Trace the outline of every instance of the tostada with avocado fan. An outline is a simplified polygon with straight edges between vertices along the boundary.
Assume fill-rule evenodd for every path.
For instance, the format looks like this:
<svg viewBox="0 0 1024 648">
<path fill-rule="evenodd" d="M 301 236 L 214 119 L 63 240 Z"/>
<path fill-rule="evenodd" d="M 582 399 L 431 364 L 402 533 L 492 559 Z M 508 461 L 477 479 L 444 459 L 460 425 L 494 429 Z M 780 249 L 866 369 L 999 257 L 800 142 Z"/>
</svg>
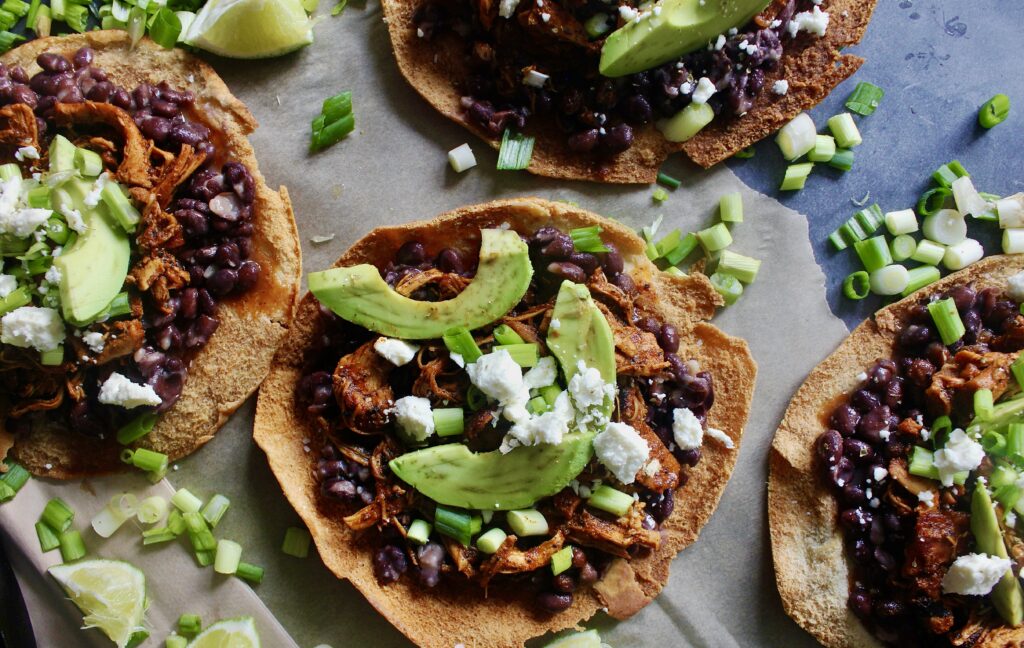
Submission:
<svg viewBox="0 0 1024 648">
<path fill-rule="evenodd" d="M 710 168 L 785 125 L 799 113 L 816 105 L 836 86 L 856 71 L 864 60 L 839 50 L 859 42 L 871 17 L 876 0 L 419 0 L 383 0 L 382 4 L 400 72 L 434 108 L 498 148 L 506 134 L 523 133 L 536 139 L 528 171 L 545 176 L 619 183 L 651 183 L 668 154 L 681 150 L 699 165 Z"/>
<path fill-rule="evenodd" d="M 769 516 L 777 581 L 787 613 L 826 646 L 1017 646 L 1024 640 L 1024 601 L 1020 581 L 1024 555 L 1024 324 L 1024 256 L 988 257 L 878 312 L 812 372 L 791 403 L 775 437 L 770 457 Z"/>
<path fill-rule="evenodd" d="M 536 199 L 515 199 L 462 208 L 428 221 L 376 229 L 356 243 L 331 270 L 309 274 L 310 293 L 304 299 L 258 399 L 255 435 L 286 495 L 310 529 L 324 562 L 337 576 L 350 580 L 387 619 L 416 643 L 426 646 L 513 646 L 544 633 L 574 626 L 603 607 L 615 618 L 628 618 L 653 599 L 667 582 L 670 560 L 696 536 L 715 508 L 735 462 L 757 371 L 745 344 L 707 323 L 722 299 L 703 275 L 675 277 L 658 270 L 645 256 L 645 242 L 624 226 L 573 206 Z"/>
<path fill-rule="evenodd" d="M 134 453 L 137 466 L 159 475 L 166 462 L 186 455 L 208 441 L 229 416 L 259 385 L 291 320 L 301 272 L 298 240 L 287 194 L 271 190 L 261 176 L 247 135 L 257 126 L 253 117 L 208 65 L 181 50 L 167 50 L 144 38 L 134 47 L 124 31 L 95 31 L 83 35 L 38 39 L 0 56 L 0 385 L 0 449 L 38 475 L 69 478 L 116 470 L 124 449 L 145 447 L 152 452 Z"/>
</svg>

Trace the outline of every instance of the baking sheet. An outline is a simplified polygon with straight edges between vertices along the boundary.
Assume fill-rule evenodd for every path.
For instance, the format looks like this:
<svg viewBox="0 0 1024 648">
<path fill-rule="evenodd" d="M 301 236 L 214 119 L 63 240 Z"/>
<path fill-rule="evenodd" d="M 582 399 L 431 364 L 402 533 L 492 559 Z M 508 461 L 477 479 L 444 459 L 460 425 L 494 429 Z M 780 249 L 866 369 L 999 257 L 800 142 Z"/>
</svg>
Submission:
<svg viewBox="0 0 1024 648">
<path fill-rule="evenodd" d="M 761 368 L 752 416 L 743 440 L 739 462 L 719 508 L 699 540 L 673 563 L 671 580 L 662 596 L 631 620 L 621 624 L 600 615 L 591 622 L 611 646 L 812 646 L 813 641 L 784 616 L 774 585 L 765 518 L 767 451 L 775 428 L 790 397 L 807 372 L 846 335 L 846 327 L 826 307 L 822 273 L 814 261 L 805 217 L 746 187 L 724 166 L 705 172 L 676 158 L 665 169 L 685 181 L 662 206 L 651 202 L 652 188 L 553 182 L 522 173 L 494 171 L 496 154 L 463 130 L 435 114 L 401 79 L 390 53 L 378 4 L 351 4 L 339 18 L 326 17 L 316 28 L 316 43 L 301 53 L 266 62 L 212 61 L 235 93 L 248 104 L 262 125 L 253 138 L 262 171 L 272 186 L 287 184 L 295 206 L 307 272 L 328 266 L 355 240 L 377 225 L 429 217 L 460 205 L 523 194 L 573 202 L 638 228 L 663 214 L 666 228 L 700 229 L 716 220 L 718 197 L 733 190 L 743 193 L 747 221 L 734 227 L 734 250 L 764 259 L 761 275 L 736 305 L 722 312 L 714 321 L 726 331 L 747 339 Z M 180 463 L 169 479 L 205 498 L 218 491 L 232 499 L 232 506 L 217 535 L 238 540 L 246 549 L 246 560 L 266 567 L 265 582 L 254 589 L 301 646 L 406 646 L 408 642 L 373 610 L 351 586 L 334 578 L 314 555 L 302 561 L 279 552 L 284 529 L 299 520 L 281 496 L 263 455 L 251 442 L 252 402 L 243 407 L 208 446 Z M 356 134 L 324 153 L 308 155 L 309 125 L 325 96 L 352 89 Z M 69 610 L 50 590 L 40 599 L 32 589 L 29 607 L 38 628 L 66 621 Z M 458 175 L 447 166 L 446 151 L 468 140 L 480 166 Z M 185 599 L 180 607 L 214 618 Z M 310 238 L 332 235 L 330 242 L 313 245 Z M 264 645 L 288 646 L 265 638 Z M 210 573 L 189 568 L 206 579 Z"/>
</svg>

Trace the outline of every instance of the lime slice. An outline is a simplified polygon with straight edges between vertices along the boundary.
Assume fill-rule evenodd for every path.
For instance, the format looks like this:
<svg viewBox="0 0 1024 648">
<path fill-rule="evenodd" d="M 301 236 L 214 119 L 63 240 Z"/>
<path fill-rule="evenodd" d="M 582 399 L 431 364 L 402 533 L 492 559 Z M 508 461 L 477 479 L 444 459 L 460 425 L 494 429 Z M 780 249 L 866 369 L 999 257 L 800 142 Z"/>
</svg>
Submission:
<svg viewBox="0 0 1024 648">
<path fill-rule="evenodd" d="M 144 631 L 142 624 L 146 599 L 145 576 L 140 570 L 128 563 L 121 561 L 96 559 L 49 567 L 49 573 L 62 587 L 71 599 L 84 614 L 85 628 L 99 628 L 120 648 L 126 648 L 135 632 Z"/>
<path fill-rule="evenodd" d="M 187 648 L 260 648 L 260 640 L 252 617 L 240 617 L 219 621 L 210 626 L 193 639 Z"/>
<path fill-rule="evenodd" d="M 272 57 L 288 53 L 307 45 L 313 41 L 312 24 L 303 7 L 301 0 L 210 0 L 201 10 L 192 22 L 183 40 L 188 44 L 225 57 L 247 59 Z"/>
<path fill-rule="evenodd" d="M 565 636 L 546 645 L 545 648 L 601 648 L 602 644 L 601 639 L 597 630 L 590 630 Z"/>
</svg>

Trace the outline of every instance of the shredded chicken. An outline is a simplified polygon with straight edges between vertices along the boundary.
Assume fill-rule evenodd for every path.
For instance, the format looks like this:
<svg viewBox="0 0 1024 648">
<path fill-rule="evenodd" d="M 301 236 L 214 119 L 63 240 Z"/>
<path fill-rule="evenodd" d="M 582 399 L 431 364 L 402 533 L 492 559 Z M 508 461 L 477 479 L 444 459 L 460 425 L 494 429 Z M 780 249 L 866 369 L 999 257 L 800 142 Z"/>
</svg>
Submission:
<svg viewBox="0 0 1024 648">
<path fill-rule="evenodd" d="M 164 164 L 160 170 L 160 176 L 153 189 L 153 194 L 161 208 L 166 209 L 175 190 L 184 182 L 202 165 L 206 158 L 206 154 L 186 144 L 182 146 L 180 151 L 171 162 Z"/>
<path fill-rule="evenodd" d="M 123 138 L 122 160 L 116 174 L 118 181 L 134 187 L 152 188 L 154 171 L 150 161 L 151 142 L 142 135 L 131 116 L 123 110 L 111 104 L 87 101 L 80 103 L 58 103 L 54 105 L 55 119 L 59 126 L 72 126 L 76 124 L 103 124 L 115 130 Z"/>
<path fill-rule="evenodd" d="M 907 544 L 903 574 L 912 579 L 913 589 L 933 600 L 939 600 L 942 594 L 941 585 L 942 579 L 949 567 L 960 552 L 961 547 L 966 547 L 966 539 L 969 529 L 969 515 L 961 512 L 933 509 L 918 514 L 912 541 Z"/>
<path fill-rule="evenodd" d="M 609 521 L 594 515 L 585 509 L 581 509 L 577 516 L 567 522 L 565 526 L 571 540 L 585 546 L 591 546 L 613 555 L 627 557 L 629 548 L 635 545 L 656 549 L 660 545 L 661 537 L 658 531 L 645 529 L 642 526 L 643 513 L 641 507 L 633 506 L 627 515 L 614 521 Z"/>
<path fill-rule="evenodd" d="M 375 352 L 372 341 L 364 344 L 355 351 L 341 358 L 337 365 L 333 375 L 334 394 L 341 411 L 343 424 L 353 431 L 362 434 L 374 434 L 382 432 L 390 422 L 389 410 L 393 405 L 394 394 L 388 380 L 394 366 Z"/>
<path fill-rule="evenodd" d="M 598 269 L 592 274 L 588 283 L 588 287 L 595 299 L 608 306 L 616 308 L 619 320 L 627 322 L 633 321 L 634 311 L 634 303 L 632 298 L 621 289 L 608 281 L 602 269 Z"/>
<path fill-rule="evenodd" d="M 0 143 L 14 147 L 20 148 L 29 146 L 39 148 L 37 123 L 32 108 L 25 104 L 18 103 L 7 105 L 0 109 L 0 120 L 3 124 L 0 130 Z"/>
<path fill-rule="evenodd" d="M 413 272 L 404 276 L 395 287 L 396 292 L 410 298 L 414 293 L 430 286 L 437 291 L 438 298 L 442 300 L 452 299 L 459 294 L 471 283 L 472 279 L 453 273 L 447 273 L 435 268 L 420 272 Z"/>
<path fill-rule="evenodd" d="M 558 530 L 546 541 L 536 546 L 526 550 L 519 550 L 515 545 L 517 539 L 516 535 L 509 535 L 498 549 L 495 554 L 481 564 L 479 571 L 481 583 L 486 587 L 487 583 L 497 574 L 511 574 L 532 571 L 543 567 L 549 563 L 552 555 L 558 551 L 565 545 L 566 535 L 564 531 Z"/>
<path fill-rule="evenodd" d="M 103 349 L 94 361 L 98 366 L 116 359 L 133 354 L 143 345 L 145 338 L 145 332 L 141 320 L 136 319 L 119 320 L 110 324 L 104 336 L 104 345 Z"/>
<path fill-rule="evenodd" d="M 164 211 L 154 194 L 145 192 L 146 196 L 139 226 L 139 233 L 136 240 L 142 253 L 146 253 L 161 249 L 175 249 L 184 246 L 184 232 L 182 227 L 175 216 Z"/>
<path fill-rule="evenodd" d="M 934 490 L 936 483 L 925 478 L 916 476 L 909 473 L 905 459 L 893 459 L 888 466 L 889 477 L 896 481 L 912 495 L 915 497 L 920 493 Z"/>
<path fill-rule="evenodd" d="M 465 546 L 455 539 L 442 535 L 442 541 L 457 570 L 468 578 L 472 578 L 476 576 L 477 570 L 474 564 L 478 560 L 479 552 L 474 548 Z"/>
<path fill-rule="evenodd" d="M 150 291 L 160 310 L 165 313 L 171 312 L 170 297 L 170 291 L 182 288 L 188 284 L 190 277 L 178 259 L 164 249 L 157 249 L 151 254 L 141 259 L 129 273 L 127 281 L 141 291 Z"/>
<path fill-rule="evenodd" d="M 647 406 L 638 387 L 633 386 L 619 404 L 621 420 L 634 428 L 644 438 L 650 449 L 650 457 L 647 464 L 639 471 L 636 477 L 638 483 L 653 492 L 660 493 L 668 489 L 674 489 L 678 486 L 681 467 L 679 463 L 662 441 L 646 422 Z"/>
<path fill-rule="evenodd" d="M 998 400 L 1010 383 L 1011 376 L 1010 367 L 1019 353 L 1004 353 L 991 351 L 981 354 L 969 349 L 962 349 L 937 372 L 933 375 L 931 385 L 924 391 L 929 411 L 935 415 L 948 415 L 956 408 L 967 403 L 976 391 L 983 389 L 990 389 L 994 399 Z"/>
<path fill-rule="evenodd" d="M 616 374 L 621 375 L 648 377 L 658 375 L 670 366 L 667 362 L 655 336 L 634 326 L 624 324 L 607 306 L 600 302 L 596 302 L 599 308 L 604 314 L 611 328 L 616 349 Z"/>
<path fill-rule="evenodd" d="M 429 398 L 435 403 L 446 402 L 456 405 L 461 405 L 464 401 L 464 395 L 468 387 L 468 383 L 464 372 L 455 370 L 459 369 L 446 357 L 438 357 L 420 365 L 420 372 L 412 387 L 412 393 L 417 396 Z"/>
</svg>

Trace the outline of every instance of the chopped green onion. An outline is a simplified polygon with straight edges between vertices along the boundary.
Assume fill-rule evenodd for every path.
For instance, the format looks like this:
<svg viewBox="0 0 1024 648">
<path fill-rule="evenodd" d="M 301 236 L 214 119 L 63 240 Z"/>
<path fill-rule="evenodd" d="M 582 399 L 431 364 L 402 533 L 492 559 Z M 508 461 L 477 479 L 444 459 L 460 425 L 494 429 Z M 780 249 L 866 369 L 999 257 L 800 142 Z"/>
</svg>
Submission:
<svg viewBox="0 0 1024 648">
<path fill-rule="evenodd" d="M 841 113 L 830 118 L 827 123 L 830 130 L 835 138 L 837 146 L 844 149 L 849 149 L 858 146 L 863 141 L 860 133 L 850 113 Z"/>
<path fill-rule="evenodd" d="M 606 253 L 608 249 L 601 240 L 600 235 L 602 231 L 601 226 L 594 226 L 571 229 L 569 233 L 573 241 L 574 249 L 580 252 L 597 253 Z"/>
<path fill-rule="evenodd" d="M 554 405 L 562 390 L 557 384 L 553 384 L 540 389 L 540 393 L 541 395 L 549 405 Z"/>
<path fill-rule="evenodd" d="M 942 415 L 936 418 L 932 423 L 932 438 L 935 449 L 943 447 L 948 439 L 948 437 L 953 428 L 952 421 L 949 416 Z"/>
<path fill-rule="evenodd" d="M 889 296 L 900 294 L 905 290 L 909 283 L 909 274 L 907 268 L 902 265 L 896 264 L 891 264 L 875 270 L 870 273 L 870 281 L 871 291 L 876 294 Z"/>
<path fill-rule="evenodd" d="M 123 445 L 128 445 L 150 433 L 154 427 L 158 417 L 157 412 L 146 412 L 130 421 L 119 429 L 117 433 L 117 442 Z"/>
<path fill-rule="evenodd" d="M 734 304 L 743 293 L 743 285 L 737 278 L 732 275 L 716 272 L 709 277 L 710 282 L 715 289 L 723 298 L 727 306 Z"/>
<path fill-rule="evenodd" d="M 843 291 L 845 296 L 850 299 L 857 300 L 865 299 L 870 291 L 870 277 L 866 271 L 856 271 L 847 276 L 844 280 L 843 285 Z"/>
<path fill-rule="evenodd" d="M 539 345 L 536 343 L 525 343 L 523 344 L 497 345 L 492 348 L 494 352 L 502 350 L 507 351 L 514 361 L 522 367 L 531 367 L 536 366 L 539 360 Z"/>
<path fill-rule="evenodd" d="M 10 458 L 6 458 L 3 462 L 7 469 L 5 473 L 0 473 L 0 482 L 9 487 L 15 494 L 20 491 L 30 478 L 31 474 L 22 466 Z"/>
<path fill-rule="evenodd" d="M 74 159 L 74 166 L 83 176 L 92 177 L 97 177 L 102 173 L 104 168 L 102 159 L 99 154 L 91 150 L 79 147 L 75 150 Z"/>
<path fill-rule="evenodd" d="M 208 528 L 204 528 L 197 532 L 189 530 L 188 535 L 194 551 L 199 552 L 211 552 L 215 550 L 217 545 L 217 541 Z"/>
<path fill-rule="evenodd" d="M 929 265 L 934 266 L 941 262 L 945 254 L 946 247 L 931 240 L 925 239 L 917 243 L 917 247 L 911 258 L 912 260 Z"/>
<path fill-rule="evenodd" d="M 338 120 L 352 113 L 352 93 L 349 91 L 345 91 L 336 95 L 329 97 L 323 101 L 321 113 L 325 120 L 328 124 Z"/>
<path fill-rule="evenodd" d="M 877 203 L 857 211 L 853 217 L 862 228 L 866 234 L 871 234 L 878 230 L 885 221 L 885 218 L 881 209 Z"/>
<path fill-rule="evenodd" d="M 738 192 L 734 192 L 723 195 L 720 199 L 719 204 L 721 221 L 729 223 L 736 222 L 743 222 L 744 218 L 743 210 L 742 195 Z"/>
<path fill-rule="evenodd" d="M 0 52 L 4 52 L 9 50 L 16 44 L 26 40 L 24 36 L 8 31 L 2 31 L 0 34 Z"/>
<path fill-rule="evenodd" d="M 41 5 L 38 9 L 34 22 L 32 24 L 32 28 L 38 37 L 47 37 L 51 34 L 52 18 L 51 8 L 46 5 Z M 7 39 L 4 37 L 5 44 Z"/>
<path fill-rule="evenodd" d="M 486 554 L 495 554 L 508 536 L 501 528 L 492 528 L 477 538 L 476 545 L 477 549 Z"/>
<path fill-rule="evenodd" d="M 897 262 L 902 262 L 910 258 L 916 252 L 917 244 L 916 240 L 911 236 L 907 234 L 901 234 L 893 239 L 890 244 L 890 250 L 893 260 Z"/>
<path fill-rule="evenodd" d="M 486 396 L 474 385 L 470 385 L 467 391 L 466 400 L 467 398 L 467 404 L 472 411 L 478 411 L 486 405 Z"/>
<path fill-rule="evenodd" d="M 506 515 L 506 520 L 509 526 L 516 535 L 520 537 L 543 535 L 547 534 L 549 530 L 548 522 L 542 513 L 534 509 L 527 509 L 509 511 Z"/>
<path fill-rule="evenodd" d="M 756 152 L 752 145 L 747 147 L 737 152 L 733 155 L 734 158 L 743 159 L 749 159 L 755 156 Z"/>
<path fill-rule="evenodd" d="M 845 103 L 846 108 L 853 112 L 863 116 L 868 116 L 874 113 L 884 95 L 884 91 L 879 87 L 873 84 L 866 82 L 860 82 L 855 88 L 853 92 L 847 99 Z"/>
<path fill-rule="evenodd" d="M 289 527 L 286 531 L 283 543 L 281 550 L 284 554 L 299 558 L 304 558 L 308 556 L 311 536 L 308 530 L 304 528 L 294 527 Z"/>
<path fill-rule="evenodd" d="M 997 500 L 1007 511 L 1015 506 L 1020 498 L 1021 492 L 1017 486 L 1012 484 L 996 488 L 992 494 L 993 498 Z"/>
<path fill-rule="evenodd" d="M 590 506 L 613 514 L 619 517 L 625 516 L 633 505 L 635 501 L 632 495 L 623 492 L 602 484 L 602 485 L 595 489 L 587 501 Z"/>
<path fill-rule="evenodd" d="M 793 164 L 787 167 L 783 181 L 780 186 L 780 190 L 787 191 L 800 190 L 804 188 L 806 181 L 814 166 L 814 163 L 809 162 L 807 163 Z"/>
<path fill-rule="evenodd" d="M 130 10 L 127 22 L 127 30 L 131 43 L 132 50 L 136 46 L 143 36 L 145 32 L 147 14 L 143 8 L 136 6 Z M 53 13 L 53 19 L 58 20 L 63 19 L 54 8 Z M 51 0 L 51 8 L 56 7 L 55 3 Z"/>
<path fill-rule="evenodd" d="M 681 238 L 677 244 L 663 255 L 662 258 L 669 266 L 674 266 L 678 264 L 688 257 L 697 247 L 699 243 L 697 234 L 689 233 Z"/>
<path fill-rule="evenodd" d="M 1020 423 L 1012 423 L 1008 425 L 1007 434 L 1007 445 L 1006 454 L 1013 459 L 1024 459 L 1024 424 Z"/>
<path fill-rule="evenodd" d="M 5 483 L 0 482 L 0 503 L 9 501 L 15 497 L 16 493 L 10 486 Z"/>
<path fill-rule="evenodd" d="M 264 575 L 264 568 L 244 562 L 239 562 L 235 574 L 238 577 L 255 584 L 261 583 Z"/>
<path fill-rule="evenodd" d="M 721 253 L 716 271 L 720 273 L 724 273 L 735 277 L 745 284 L 753 283 L 756 278 L 761 264 L 761 260 L 739 254 L 726 249 Z"/>
<path fill-rule="evenodd" d="M 29 3 L 22 0 L 5 0 L 2 4 L 2 9 L 13 14 L 17 17 L 21 18 L 26 16 L 30 9 Z"/>
<path fill-rule="evenodd" d="M 786 161 L 793 161 L 814 149 L 817 141 L 817 132 L 814 122 L 807 113 L 801 112 L 779 130 L 776 141 Z"/>
<path fill-rule="evenodd" d="M 201 617 L 196 614 L 182 614 L 177 623 L 177 632 L 181 635 L 190 637 L 198 634 L 202 631 Z"/>
<path fill-rule="evenodd" d="M 1002 455 L 1006 453 L 1007 441 L 1005 436 L 994 430 L 989 430 L 982 435 L 981 442 L 983 448 L 988 455 Z"/>
<path fill-rule="evenodd" d="M 527 410 L 533 414 L 541 414 L 551 409 L 551 407 L 543 397 L 538 396 L 529 400 L 527 404 Z"/>
<path fill-rule="evenodd" d="M 493 334 L 496 341 L 499 345 L 521 344 L 525 342 L 522 337 L 506 324 L 501 324 L 493 330 Z"/>
<path fill-rule="evenodd" d="M 29 206 L 33 208 L 44 208 L 48 209 L 52 208 L 50 197 L 50 188 L 43 185 L 30 188 L 27 193 L 26 200 Z M 47 233 L 50 237 L 50 231 L 51 223 L 59 223 L 64 224 L 64 221 L 55 217 L 51 217 L 47 223 Z M 51 239 L 62 245 L 66 241 L 66 237 L 61 241 L 54 239 L 51 235 Z M 64 230 L 66 232 L 66 225 Z"/>
<path fill-rule="evenodd" d="M 1024 388 L 1024 355 L 1020 355 L 1011 365 L 1011 370 L 1017 383 L 1018 387 Z"/>
<path fill-rule="evenodd" d="M 939 186 L 946 188 L 951 188 L 954 181 L 961 177 L 969 176 L 969 174 L 963 166 L 957 159 L 942 165 L 932 174 L 932 177 Z"/>
<path fill-rule="evenodd" d="M 331 13 L 332 16 L 338 16 L 344 11 L 348 4 L 348 0 L 338 0 L 334 7 L 332 8 Z"/>
<path fill-rule="evenodd" d="M 710 227 L 696 232 L 696 238 L 707 253 L 719 251 L 724 249 L 733 242 L 731 234 L 727 226 L 723 223 L 718 223 Z"/>
<path fill-rule="evenodd" d="M 48 525 L 41 521 L 35 523 L 35 527 L 41 550 L 44 554 L 58 548 L 60 544 L 58 536 Z"/>
<path fill-rule="evenodd" d="M 168 542 L 175 540 L 178 537 L 167 527 L 154 527 L 143 532 L 143 545 L 146 546 Z"/>
<path fill-rule="evenodd" d="M 908 283 L 901 296 L 905 297 L 930 284 L 938 281 L 941 276 L 940 271 L 934 266 L 924 265 L 908 270 Z"/>
<path fill-rule="evenodd" d="M 989 483 L 992 488 L 998 488 L 1005 485 L 1014 484 L 1019 477 L 1018 473 L 1007 465 L 997 465 L 989 477 Z M 1005 443 L 1005 435 L 1003 435 Z M 1005 447 L 1003 452 L 1005 455 Z"/>
<path fill-rule="evenodd" d="M 851 170 L 854 160 L 854 154 L 851 150 L 843 148 L 837 148 L 835 155 L 829 160 L 828 165 L 843 172 Z"/>
<path fill-rule="evenodd" d="M 129 233 L 134 232 L 141 217 L 140 212 L 134 206 L 117 183 L 109 182 L 104 185 L 100 193 L 101 198 L 122 228 Z"/>
<path fill-rule="evenodd" d="M 42 4 L 40 0 L 31 0 L 28 11 L 25 17 L 26 19 L 26 27 L 33 28 L 35 24 L 36 17 Z"/>
<path fill-rule="evenodd" d="M 894 236 L 904 235 L 918 231 L 919 227 L 916 215 L 912 209 L 905 209 L 903 210 L 887 212 L 884 217 L 885 224 L 890 234 Z"/>
<path fill-rule="evenodd" d="M 933 187 L 925 192 L 920 198 L 917 204 L 916 211 L 923 216 L 929 216 L 938 212 L 944 208 L 947 200 L 952 197 L 952 191 L 944 187 Z"/>
<path fill-rule="evenodd" d="M 686 142 L 698 133 L 714 119 L 715 115 L 714 109 L 707 103 L 699 104 L 691 102 L 687 106 L 670 118 L 657 124 L 657 126 L 667 141 L 674 142 Z"/>
<path fill-rule="evenodd" d="M 980 243 L 976 240 L 968 238 L 958 243 L 947 247 L 944 255 L 943 262 L 946 268 L 953 271 L 962 269 L 980 260 L 984 255 L 984 250 Z"/>
<path fill-rule="evenodd" d="M 551 567 L 553 575 L 557 576 L 569 569 L 572 565 L 573 550 L 572 546 L 566 546 L 551 556 Z"/>
<path fill-rule="evenodd" d="M 506 129 L 503 134 L 497 162 L 497 170 L 517 170 L 526 169 L 530 163 L 534 146 L 535 138 L 519 133 L 515 133 L 510 129 Z"/>
<path fill-rule="evenodd" d="M 179 488 L 171 498 L 171 503 L 183 513 L 185 514 L 198 512 L 202 506 L 202 501 L 185 488 Z"/>
<path fill-rule="evenodd" d="M 653 193 L 652 199 L 656 202 L 662 203 L 669 199 L 669 193 L 664 189 L 658 186 Z"/>
<path fill-rule="evenodd" d="M 965 328 L 952 297 L 932 302 L 927 307 L 932 317 L 944 345 L 951 345 L 961 338 L 965 332 Z"/>
<path fill-rule="evenodd" d="M 415 519 L 410 525 L 407 531 L 406 537 L 417 544 L 423 545 L 427 543 L 432 530 L 432 525 L 428 522 L 422 519 Z"/>
<path fill-rule="evenodd" d="M 472 517 L 468 514 L 440 506 L 436 506 L 434 525 L 437 532 L 452 538 L 465 546 L 469 546 L 471 541 L 473 524 Z"/>
<path fill-rule="evenodd" d="M 168 505 L 167 501 L 163 496 L 155 495 L 146 498 L 139 503 L 136 515 L 140 522 L 146 524 L 155 524 L 165 518 L 168 513 Z"/>
<path fill-rule="evenodd" d="M 656 248 L 657 254 L 654 259 L 662 257 L 678 245 L 683 236 L 681 230 L 677 229 L 670 232 L 656 242 Z"/>
<path fill-rule="evenodd" d="M 444 333 L 442 338 L 446 346 L 451 353 L 460 354 L 466 363 L 473 363 L 483 355 L 478 347 L 474 339 L 467 328 L 461 326 L 450 329 Z"/>
<path fill-rule="evenodd" d="M 214 563 L 215 557 L 215 550 L 203 550 L 201 551 L 194 551 L 195 558 L 200 567 L 206 567 Z"/>
<path fill-rule="evenodd" d="M 230 505 L 230 500 L 222 494 L 215 494 L 201 510 L 201 515 L 211 528 L 215 528 L 226 513 Z"/>
<path fill-rule="evenodd" d="M 337 143 L 354 131 L 354 114 L 349 114 L 331 123 L 325 122 L 321 129 L 313 133 L 311 144 L 311 151 L 319 151 L 327 148 Z"/>
<path fill-rule="evenodd" d="M 830 162 L 836 153 L 836 145 L 834 137 L 826 135 L 817 135 L 815 146 L 808 154 L 808 159 L 813 162 Z"/>
<path fill-rule="evenodd" d="M 165 471 L 168 464 L 168 455 L 153 451 L 146 448 L 137 448 L 132 457 L 132 462 L 134 466 L 145 472 L 156 472 Z"/>
<path fill-rule="evenodd" d="M 832 244 L 835 250 L 841 251 L 847 248 L 848 244 L 838 229 L 831 233 L 828 237 L 829 242 Z"/>
<path fill-rule="evenodd" d="M 854 248 L 865 269 L 869 272 L 873 272 L 892 263 L 893 260 L 884 236 L 876 236 L 871 238 L 856 242 Z"/>
<path fill-rule="evenodd" d="M 664 185 L 674 190 L 681 186 L 681 181 L 663 172 L 659 171 L 657 178 L 657 183 Z"/>
<path fill-rule="evenodd" d="M 608 32 L 611 28 L 608 20 L 609 18 L 608 13 L 597 13 L 588 18 L 584 23 L 584 28 L 589 38 L 594 39 L 598 38 Z"/>
<path fill-rule="evenodd" d="M 1002 249 L 1005 254 L 1017 254 L 1024 253 L 1024 228 L 1007 228 L 1003 230 L 1002 242 Z"/>
<path fill-rule="evenodd" d="M 938 479 L 939 475 L 938 470 L 935 466 L 933 453 L 925 448 L 919 446 L 915 446 L 911 454 L 908 470 L 911 474 L 932 479 Z"/>
<path fill-rule="evenodd" d="M 74 517 L 74 513 L 70 507 L 60 498 L 53 498 L 48 501 L 41 515 L 40 520 L 49 526 L 50 528 L 59 533 L 66 531 L 71 525 Z"/>
<path fill-rule="evenodd" d="M 435 431 L 439 437 L 457 436 L 463 434 L 464 430 L 464 408 L 454 407 L 452 408 L 436 408 L 432 410 L 432 414 L 435 426 Z"/>
<path fill-rule="evenodd" d="M 978 122 L 984 128 L 989 129 L 1002 122 L 1007 118 L 1010 108 L 1010 98 L 1006 95 L 1001 93 L 994 96 L 983 104 L 980 109 L 978 115 Z"/>
<path fill-rule="evenodd" d="M 175 46 L 182 31 L 182 25 L 181 21 L 174 11 L 165 7 L 160 9 L 153 17 L 149 27 L 148 34 L 154 41 L 166 49 L 170 49 Z"/>
<path fill-rule="evenodd" d="M 994 400 L 992 391 L 987 388 L 976 390 L 973 397 L 974 410 L 975 420 L 988 421 L 992 418 L 994 407 Z"/>
<path fill-rule="evenodd" d="M 86 549 L 81 535 L 79 531 L 75 529 L 68 529 L 58 535 L 60 552 L 64 563 L 72 562 L 86 556 Z"/>
<path fill-rule="evenodd" d="M 242 546 L 236 542 L 225 539 L 217 540 L 214 564 L 214 572 L 225 575 L 233 575 L 237 569 L 242 553 Z"/>
</svg>

